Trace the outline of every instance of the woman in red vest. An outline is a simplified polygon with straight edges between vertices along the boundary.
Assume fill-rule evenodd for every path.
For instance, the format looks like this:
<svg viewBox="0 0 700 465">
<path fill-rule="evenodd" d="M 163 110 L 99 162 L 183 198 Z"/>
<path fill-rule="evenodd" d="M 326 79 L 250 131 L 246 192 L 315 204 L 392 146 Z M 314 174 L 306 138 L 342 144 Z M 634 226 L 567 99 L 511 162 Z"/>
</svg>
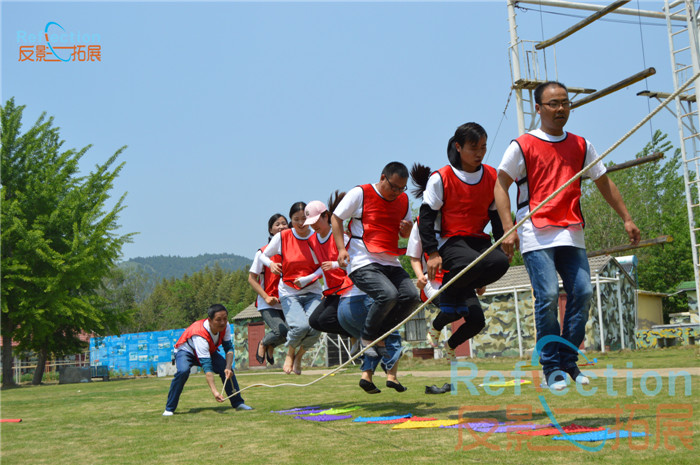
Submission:
<svg viewBox="0 0 700 465">
<path fill-rule="evenodd" d="M 479 124 L 471 122 L 458 127 L 454 135 L 448 142 L 447 152 L 449 164 L 432 173 L 426 182 L 420 213 L 419 231 L 423 250 L 427 255 L 427 272 L 429 280 L 433 280 L 440 269 L 444 270 L 443 285 L 450 282 L 453 277 L 470 264 L 492 245 L 491 238 L 484 230 L 490 221 L 493 235 L 497 239 L 503 235 L 502 225 L 496 209 L 493 192 L 497 177 L 496 169 L 482 163 L 487 148 L 487 133 Z M 433 344 L 437 344 L 442 327 L 463 317 L 466 323 L 445 343 L 445 350 L 449 359 L 454 360 L 454 349 L 480 332 L 485 327 L 485 318 L 476 290 L 496 281 L 505 274 L 509 265 L 507 256 L 498 248 L 485 257 L 475 266 L 444 290 L 439 297 L 440 312 L 428 331 Z"/>
<path fill-rule="evenodd" d="M 302 201 L 292 205 L 289 214 L 293 227 L 276 234 L 262 253 L 269 259 L 277 255 L 281 255 L 281 263 L 272 262 L 267 264 L 273 273 L 282 275 L 279 285 L 279 295 L 288 329 L 286 346 L 288 350 L 283 367 L 285 373 L 301 374 L 301 362 L 304 353 L 315 344 L 321 333 L 310 327 L 308 319 L 322 299 L 322 287 L 319 281 L 320 273 L 314 273 L 320 268 L 320 264 L 308 244 L 315 232 L 305 223 L 306 219 L 304 211 L 306 204 Z"/>
<path fill-rule="evenodd" d="M 261 259 L 262 253 L 267 246 L 267 244 L 257 251 L 249 271 L 248 282 L 258 295 L 255 304 L 263 319 L 270 330 L 258 344 L 255 356 L 258 363 L 264 364 L 266 359 L 270 365 L 274 365 L 274 348 L 285 343 L 288 329 L 284 317 L 279 297 L 278 287 L 280 276 L 272 273 L 270 269 L 264 265 Z M 276 213 L 269 218 L 268 222 L 269 242 L 274 235 L 288 228 L 287 220 L 282 214 Z M 277 255 L 270 260 L 281 263 L 281 256 Z"/>
<path fill-rule="evenodd" d="M 340 296 L 349 290 L 353 285 L 345 270 L 339 267 L 338 260 L 338 251 L 332 234 L 331 221 L 331 212 L 337 205 L 344 195 L 337 192 L 329 200 L 329 208 L 322 201 L 312 201 L 306 206 L 305 213 L 307 218 L 305 224 L 310 226 L 316 233 L 309 242 L 321 265 L 324 281 L 323 300 L 310 317 L 309 322 L 312 328 L 326 333 L 337 334 L 343 337 L 352 337 L 338 322 L 338 305 Z"/>
</svg>

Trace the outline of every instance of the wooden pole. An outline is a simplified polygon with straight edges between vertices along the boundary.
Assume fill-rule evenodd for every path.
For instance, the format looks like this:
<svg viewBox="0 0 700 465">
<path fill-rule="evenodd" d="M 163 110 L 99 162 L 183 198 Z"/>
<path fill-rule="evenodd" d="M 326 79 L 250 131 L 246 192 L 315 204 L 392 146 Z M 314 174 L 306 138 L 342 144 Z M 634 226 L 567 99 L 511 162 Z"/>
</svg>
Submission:
<svg viewBox="0 0 700 465">
<path fill-rule="evenodd" d="M 656 73 L 655 68 L 651 67 L 606 88 L 584 97 L 572 103 L 571 108 L 574 109 L 598 99 L 614 92 L 620 90 L 644 79 Z"/>
<path fill-rule="evenodd" d="M 629 0 L 617 0 L 571 27 L 550 39 L 540 42 L 535 45 L 535 49 L 539 50 L 555 44 L 576 32 L 582 29 L 586 26 L 617 9 L 629 2 Z"/>
</svg>

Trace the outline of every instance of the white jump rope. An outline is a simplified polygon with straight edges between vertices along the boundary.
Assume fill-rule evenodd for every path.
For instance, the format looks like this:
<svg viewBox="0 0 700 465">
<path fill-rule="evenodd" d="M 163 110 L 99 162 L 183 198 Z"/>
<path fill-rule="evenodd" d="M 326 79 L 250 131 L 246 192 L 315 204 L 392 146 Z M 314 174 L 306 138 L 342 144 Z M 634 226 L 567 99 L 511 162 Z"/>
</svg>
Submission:
<svg viewBox="0 0 700 465">
<path fill-rule="evenodd" d="M 603 159 L 646 123 L 657 113 L 667 105 L 700 76 L 700 72 L 698 72 L 673 93 L 614 144 L 549 196 L 516 224 L 476 259 L 463 269 L 447 283 L 442 285 L 439 290 L 418 307 L 406 318 L 373 342 L 365 347 L 351 358 L 330 372 L 306 384 L 288 383 L 283 383 L 275 385 L 269 385 L 260 383 L 251 385 L 237 391 L 224 399 L 228 399 L 248 389 L 255 387 L 267 387 L 272 388 L 286 386 L 305 387 L 310 386 L 328 377 L 333 375 L 353 361 L 360 357 L 367 349 L 374 346 L 402 326 L 422 310 L 455 281 L 472 268 L 481 260 L 498 246 L 519 227 L 540 209 L 597 163 Z"/>
</svg>

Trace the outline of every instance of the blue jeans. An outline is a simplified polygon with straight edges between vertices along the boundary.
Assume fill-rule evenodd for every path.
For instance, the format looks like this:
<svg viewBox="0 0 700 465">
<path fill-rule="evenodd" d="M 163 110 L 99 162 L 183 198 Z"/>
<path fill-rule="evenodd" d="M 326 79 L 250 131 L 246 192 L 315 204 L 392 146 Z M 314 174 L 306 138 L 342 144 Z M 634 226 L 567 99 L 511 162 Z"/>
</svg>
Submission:
<svg viewBox="0 0 700 465">
<path fill-rule="evenodd" d="M 359 339 L 368 311 L 371 306 L 373 301 L 371 297 L 364 295 L 358 295 L 350 297 L 341 297 L 338 306 L 338 320 L 342 327 L 355 338 Z M 363 355 L 362 371 L 374 371 L 379 363 L 381 362 L 383 368 L 388 371 L 397 363 L 402 354 L 401 338 L 398 331 L 394 331 L 384 340 L 386 349 L 385 353 L 379 358 L 374 358 Z"/>
<path fill-rule="evenodd" d="M 372 341 L 382 334 L 381 329 L 387 319 L 400 321 L 410 314 L 420 303 L 419 293 L 408 274 L 401 266 L 394 266 L 382 265 L 375 263 L 371 263 L 352 272 L 349 276 L 357 288 L 364 292 L 373 299 L 363 326 L 361 335 L 362 339 Z"/>
<path fill-rule="evenodd" d="M 177 407 L 179 400 L 181 394 L 190 374 L 190 369 L 194 366 L 201 366 L 196 356 L 183 350 L 178 350 L 175 355 L 175 360 L 177 371 L 171 383 L 166 405 L 166 411 L 174 412 Z M 224 382 L 225 378 L 224 372 L 226 365 L 225 359 L 217 352 L 212 355 L 211 359 L 214 372 L 220 376 L 222 383 Z M 235 391 L 239 391 L 239 387 L 234 373 L 231 378 L 232 382 L 226 382 L 225 387 L 225 391 L 228 397 Z M 229 399 L 232 407 L 236 407 L 245 402 L 239 393 Z"/>
<path fill-rule="evenodd" d="M 590 300 L 592 293 L 589 265 L 585 249 L 569 246 L 559 246 L 523 253 L 524 263 L 530 279 L 535 299 L 535 321 L 538 340 L 549 335 L 557 335 L 570 342 L 578 349 L 585 336 L 585 327 L 588 316 Z M 565 345 L 556 343 L 549 343 L 540 349 L 540 362 L 547 380 L 552 372 L 561 369 L 565 370 L 574 366 L 578 359 L 578 353 Z M 561 331 L 558 319 L 558 306 L 559 290 L 557 272 L 561 277 L 567 299 L 563 324 Z"/>
<path fill-rule="evenodd" d="M 288 329 L 282 310 L 271 308 L 262 308 L 259 311 L 263 320 L 270 330 L 267 332 L 262 341 L 262 345 L 273 347 L 273 348 L 285 343 Z"/>
<path fill-rule="evenodd" d="M 320 303 L 322 299 L 321 295 L 313 293 L 306 293 L 282 297 L 281 302 L 286 322 L 289 328 L 287 335 L 287 340 L 286 345 L 295 349 L 301 346 L 307 349 L 311 348 L 320 337 L 320 332 L 312 328 L 309 324 L 309 317 Z"/>
</svg>

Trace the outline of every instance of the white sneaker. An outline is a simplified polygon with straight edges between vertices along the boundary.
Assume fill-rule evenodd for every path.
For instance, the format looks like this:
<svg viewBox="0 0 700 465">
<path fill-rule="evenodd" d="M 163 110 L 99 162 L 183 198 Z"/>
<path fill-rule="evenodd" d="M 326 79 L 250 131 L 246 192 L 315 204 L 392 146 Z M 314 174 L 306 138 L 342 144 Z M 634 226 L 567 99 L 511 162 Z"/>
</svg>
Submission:
<svg viewBox="0 0 700 465">
<path fill-rule="evenodd" d="M 427 332 L 427 342 L 434 348 L 438 347 L 439 339 L 440 341 L 441 332 L 433 327 L 432 322 Z"/>
<path fill-rule="evenodd" d="M 582 374 L 580 374 L 576 377 L 575 382 L 578 384 L 584 385 L 588 385 L 591 383 L 590 382 L 589 378 Z"/>
<path fill-rule="evenodd" d="M 236 410 L 242 411 L 253 410 L 253 408 L 243 403 L 243 404 L 238 405 L 236 408 Z"/>
<path fill-rule="evenodd" d="M 174 414 L 174 412 L 169 411 L 165 410 L 162 415 L 163 416 L 173 416 Z"/>
<path fill-rule="evenodd" d="M 565 376 L 561 374 L 554 374 L 550 376 L 551 380 L 546 380 L 543 382 L 543 386 L 548 388 L 552 390 L 561 391 L 567 387 L 567 382 Z M 551 381 L 551 384 L 547 382 L 547 381 Z"/>
</svg>

